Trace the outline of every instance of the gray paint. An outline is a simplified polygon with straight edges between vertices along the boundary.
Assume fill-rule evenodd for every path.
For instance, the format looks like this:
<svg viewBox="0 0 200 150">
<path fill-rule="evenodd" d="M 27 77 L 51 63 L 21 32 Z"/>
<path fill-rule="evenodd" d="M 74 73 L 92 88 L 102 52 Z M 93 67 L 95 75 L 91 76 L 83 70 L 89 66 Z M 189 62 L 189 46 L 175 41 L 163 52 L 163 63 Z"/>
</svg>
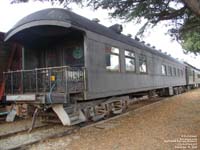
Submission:
<svg viewBox="0 0 200 150">
<path fill-rule="evenodd" d="M 88 87 L 87 98 L 90 99 L 98 98 L 129 93 L 137 92 L 141 91 L 167 87 L 172 86 L 178 86 L 186 84 L 185 77 L 185 73 L 183 77 L 165 76 L 161 75 L 161 65 L 163 64 L 178 68 L 184 70 L 185 65 L 181 63 L 155 54 L 120 42 L 86 30 L 87 40 L 87 50 L 86 48 L 87 53 L 86 66 L 88 73 Z M 105 69 L 106 68 L 105 63 L 105 45 L 107 44 L 111 45 L 120 49 L 121 72 L 111 72 Z M 125 71 L 124 54 L 124 50 L 129 50 L 135 52 L 136 58 L 136 73 L 127 72 Z M 140 74 L 138 68 L 139 63 L 138 56 L 141 54 L 147 56 L 147 60 L 148 74 Z"/>
<path fill-rule="evenodd" d="M 177 86 L 186 85 L 186 78 L 185 74 L 181 77 L 169 76 L 165 76 L 161 75 L 161 65 L 163 64 L 178 68 L 184 70 L 186 65 L 182 63 L 173 58 L 147 46 L 133 39 L 122 34 L 117 33 L 110 29 L 104 26 L 92 21 L 66 10 L 60 9 L 47 9 L 32 14 L 26 17 L 20 21 L 7 33 L 6 40 L 12 39 L 13 40 L 18 40 L 18 33 L 23 32 L 22 27 L 26 27 L 28 24 L 30 28 L 42 25 L 34 23 L 37 21 L 47 20 L 51 20 L 52 25 L 58 26 L 62 26 L 64 21 L 69 26 L 65 26 L 68 30 L 77 29 L 83 31 L 84 35 L 85 66 L 87 69 L 87 89 L 85 92 L 85 99 L 92 99 L 124 94 L 148 90 Z M 120 48 L 121 72 L 110 72 L 106 70 L 105 59 L 105 44 Z M 125 72 L 124 50 L 134 51 L 136 56 L 136 73 L 129 73 Z M 148 74 L 140 74 L 138 69 L 139 63 L 138 57 L 141 53 L 147 57 L 147 66 Z M 24 32 L 24 34 L 29 34 L 29 32 Z M 23 38 L 19 39 L 23 41 Z"/>
</svg>

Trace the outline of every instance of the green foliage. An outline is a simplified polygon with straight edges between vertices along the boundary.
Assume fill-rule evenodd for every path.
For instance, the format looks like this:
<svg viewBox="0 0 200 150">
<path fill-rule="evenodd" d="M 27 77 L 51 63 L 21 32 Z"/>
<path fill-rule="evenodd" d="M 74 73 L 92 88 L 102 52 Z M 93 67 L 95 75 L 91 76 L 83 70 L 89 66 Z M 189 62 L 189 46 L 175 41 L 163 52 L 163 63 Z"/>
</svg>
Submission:
<svg viewBox="0 0 200 150">
<path fill-rule="evenodd" d="M 83 6 L 89 6 L 95 9 L 101 8 L 106 9 L 111 11 L 110 15 L 115 18 L 119 18 L 128 21 L 136 21 L 137 23 L 141 23 L 141 20 L 146 20 L 146 22 L 139 31 L 138 34 L 143 34 L 144 30 L 155 26 L 159 22 L 168 20 L 170 22 L 171 28 L 169 32 L 172 36 L 181 43 L 186 52 L 200 53 L 200 44 L 198 41 L 200 34 L 200 17 L 195 15 L 191 8 L 187 6 L 186 0 L 37 0 L 40 1 L 48 1 L 53 3 L 58 2 L 66 7 L 70 3 L 74 2 Z M 12 2 L 27 2 L 32 0 L 9 0 Z"/>
<path fill-rule="evenodd" d="M 186 52 L 193 52 L 195 54 L 199 54 L 200 52 L 200 39 L 199 41 L 200 37 L 200 18 L 196 16 L 193 15 L 191 16 L 186 20 L 185 21 L 181 29 L 180 30 L 179 34 L 179 38 L 181 42 L 182 47 L 184 48 Z"/>
<path fill-rule="evenodd" d="M 188 52 L 193 52 L 194 54 L 198 54 L 200 51 L 200 39 L 199 41 L 200 37 L 200 32 L 196 33 L 198 32 L 189 32 L 185 34 L 183 38 L 184 42 L 182 44 L 183 48 L 186 50 L 186 54 Z"/>
</svg>

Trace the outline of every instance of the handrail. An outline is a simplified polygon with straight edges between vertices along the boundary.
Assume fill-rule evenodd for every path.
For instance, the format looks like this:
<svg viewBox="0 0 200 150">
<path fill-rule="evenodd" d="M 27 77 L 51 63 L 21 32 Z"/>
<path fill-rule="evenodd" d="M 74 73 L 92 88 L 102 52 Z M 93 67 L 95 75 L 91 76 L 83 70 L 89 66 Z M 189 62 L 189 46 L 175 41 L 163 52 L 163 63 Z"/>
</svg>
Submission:
<svg viewBox="0 0 200 150">
<path fill-rule="evenodd" d="M 6 93 L 9 94 L 20 93 L 20 94 L 28 92 L 39 93 L 44 92 L 42 93 L 50 92 L 52 93 L 51 89 L 54 83 L 55 84 L 56 82 L 56 86 L 55 91 L 59 91 L 68 94 L 67 92 L 71 92 L 84 91 L 86 87 L 85 84 L 86 77 L 85 76 L 85 72 L 86 68 L 84 67 L 77 67 L 63 66 L 59 66 L 57 67 L 37 68 L 36 69 L 26 70 L 20 70 L 4 72 L 4 76 L 6 83 Z"/>
<path fill-rule="evenodd" d="M 28 72 L 37 70 L 37 71 L 41 70 L 45 70 L 56 69 L 69 68 L 78 68 L 87 69 L 84 67 L 77 67 L 63 66 L 56 66 L 58 67 L 53 67 L 39 68 L 31 69 L 21 70 L 9 71 L 3 72 L 4 74 L 9 73 L 15 73 L 24 72 Z"/>
</svg>

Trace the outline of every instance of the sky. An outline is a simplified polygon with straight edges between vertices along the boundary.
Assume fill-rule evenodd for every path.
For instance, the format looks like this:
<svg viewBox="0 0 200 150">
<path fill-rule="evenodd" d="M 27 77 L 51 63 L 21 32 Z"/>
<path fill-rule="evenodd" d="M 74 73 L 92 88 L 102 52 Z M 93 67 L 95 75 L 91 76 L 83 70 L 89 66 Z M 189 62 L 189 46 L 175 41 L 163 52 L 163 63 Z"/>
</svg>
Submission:
<svg viewBox="0 0 200 150">
<path fill-rule="evenodd" d="M 175 58 L 186 61 L 191 64 L 197 67 L 198 68 L 200 68 L 200 56 L 196 56 L 192 54 L 185 55 L 181 47 L 176 41 L 172 41 L 171 37 L 170 36 L 166 34 L 168 29 L 163 24 L 159 24 L 159 25 L 152 29 L 148 30 L 148 31 L 145 35 L 145 36 L 142 40 L 146 43 L 148 43 L 157 48 L 155 49 L 160 49 Z M 62 6 L 58 5 L 56 5 L 52 6 L 51 3 L 47 2 L 34 2 L 15 4 L 10 4 L 9 0 L 0 0 L 0 31 L 2 32 L 6 32 L 14 26 L 17 21 L 18 21 L 29 14 L 33 13 L 33 12 L 47 8 L 57 7 L 62 8 Z M 142 25 L 140 24 L 136 24 L 132 22 L 127 23 L 122 20 L 116 19 L 111 18 L 108 14 L 108 10 L 103 10 L 101 9 L 94 11 L 90 8 L 82 8 L 74 4 L 73 4 L 69 6 L 73 12 L 74 12 L 89 19 L 97 18 L 100 20 L 100 24 L 104 25 L 108 27 L 116 23 L 119 23 L 123 25 L 123 34 L 128 35 L 126 34 L 131 34 L 134 39 L 134 37 Z"/>
</svg>

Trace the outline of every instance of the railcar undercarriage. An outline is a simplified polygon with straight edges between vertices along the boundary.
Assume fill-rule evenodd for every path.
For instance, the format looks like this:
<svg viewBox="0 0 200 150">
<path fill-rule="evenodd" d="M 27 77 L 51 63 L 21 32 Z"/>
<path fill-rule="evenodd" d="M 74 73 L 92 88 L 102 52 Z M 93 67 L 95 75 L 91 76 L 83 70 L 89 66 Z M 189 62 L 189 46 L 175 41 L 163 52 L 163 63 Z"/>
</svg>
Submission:
<svg viewBox="0 0 200 150">
<path fill-rule="evenodd" d="M 86 101 L 87 102 L 79 101 L 84 99 L 84 93 L 86 89 L 86 68 L 71 67 L 65 66 L 60 67 L 52 67 L 30 70 L 16 71 L 12 71 L 4 73 L 6 84 L 6 93 L 7 101 L 12 102 L 19 105 L 25 103 L 33 107 L 29 111 L 22 109 L 20 109 L 26 113 L 26 115 L 22 112 L 20 113 L 23 117 L 33 113 L 33 126 L 34 124 L 36 116 L 40 116 L 44 122 L 54 122 L 52 123 L 60 122 L 64 125 L 72 125 L 89 120 L 97 120 L 105 117 L 111 114 L 120 114 L 127 108 L 128 104 L 128 96 L 119 97 L 113 98 L 103 99 L 90 102 Z M 7 118 L 8 121 L 13 121 L 15 113 L 10 113 Z M 13 109 L 14 112 L 14 106 Z"/>
</svg>

